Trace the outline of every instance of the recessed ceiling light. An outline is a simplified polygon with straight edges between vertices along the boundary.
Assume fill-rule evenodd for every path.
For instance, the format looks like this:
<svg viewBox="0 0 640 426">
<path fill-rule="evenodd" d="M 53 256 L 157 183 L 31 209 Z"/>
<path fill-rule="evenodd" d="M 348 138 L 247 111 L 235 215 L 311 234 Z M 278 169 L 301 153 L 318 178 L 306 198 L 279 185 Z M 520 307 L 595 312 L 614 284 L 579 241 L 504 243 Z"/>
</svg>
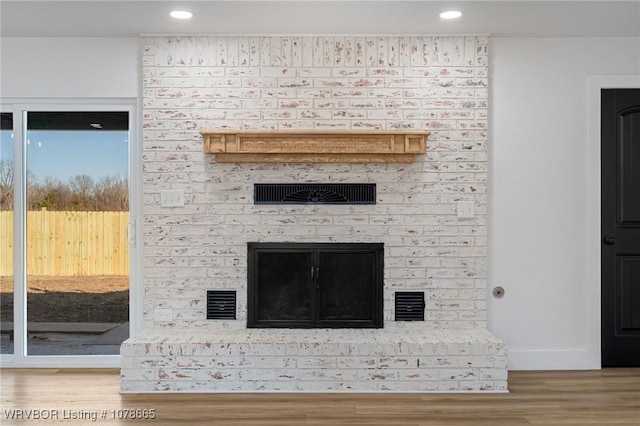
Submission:
<svg viewBox="0 0 640 426">
<path fill-rule="evenodd" d="M 462 14 L 460 11 L 454 10 L 450 10 L 452 11 L 446 11 L 439 14 L 441 15 L 439 15 L 441 19 L 454 19 L 458 18 L 462 16 Z"/>
<path fill-rule="evenodd" d="M 188 11 L 179 10 L 175 10 L 170 12 L 170 16 L 177 19 L 190 19 L 193 15 L 192 13 Z"/>
<path fill-rule="evenodd" d="M 90 123 L 90 126 L 96 129 L 102 129 L 102 125 L 99 123 Z"/>
</svg>

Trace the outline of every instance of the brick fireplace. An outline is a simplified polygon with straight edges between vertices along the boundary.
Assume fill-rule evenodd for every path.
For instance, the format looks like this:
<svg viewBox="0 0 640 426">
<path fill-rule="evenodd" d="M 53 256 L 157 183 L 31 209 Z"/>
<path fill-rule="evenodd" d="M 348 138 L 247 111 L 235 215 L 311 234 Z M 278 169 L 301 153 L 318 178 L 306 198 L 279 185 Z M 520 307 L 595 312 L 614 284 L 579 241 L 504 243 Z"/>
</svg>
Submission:
<svg viewBox="0 0 640 426">
<path fill-rule="evenodd" d="M 143 38 L 143 150 L 145 259 L 144 332 L 122 343 L 122 392 L 325 391 L 505 391 L 507 386 L 507 346 L 486 330 L 487 83 L 487 38 L 482 36 L 438 37 L 183 36 Z M 248 248 L 248 243 L 355 243 L 384 245 L 382 329 L 248 329 Z M 203 149 L 202 129 L 232 130 L 429 131 L 426 154 L 417 155 L 413 163 L 221 163 Z M 376 183 L 376 203 L 360 205 L 274 205 L 254 203 L 254 183 Z M 236 320 L 206 320 L 206 299 L 208 290 L 236 291 Z M 394 306 L 396 292 L 424 292 L 424 321 L 396 321 Z M 159 194 L 166 190 L 184 191 L 185 206 L 162 207 Z M 458 217 L 460 202 L 473 204 L 472 217 Z"/>
</svg>

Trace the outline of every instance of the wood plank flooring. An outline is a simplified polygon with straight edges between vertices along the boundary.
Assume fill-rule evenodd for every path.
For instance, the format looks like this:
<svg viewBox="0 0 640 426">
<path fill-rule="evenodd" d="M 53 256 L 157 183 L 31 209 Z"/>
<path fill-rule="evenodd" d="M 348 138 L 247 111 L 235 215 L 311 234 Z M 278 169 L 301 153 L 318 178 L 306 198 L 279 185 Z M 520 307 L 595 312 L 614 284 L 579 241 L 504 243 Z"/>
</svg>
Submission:
<svg viewBox="0 0 640 426">
<path fill-rule="evenodd" d="M 30 413 L 26 410 L 42 410 L 40 416 L 57 414 L 59 423 L 79 425 L 120 424 L 134 425 L 155 424 L 248 426 L 257 425 L 283 426 L 288 425 L 401 425 L 406 426 L 445 425 L 640 425 L 640 368 L 595 371 L 509 372 L 510 394 L 161 394 L 119 395 L 119 370 L 1 369 L 0 374 L 0 425 L 26 424 L 32 421 L 10 419 L 13 410 L 22 410 L 23 418 Z M 155 409 L 155 419 L 141 420 L 119 420 L 126 415 L 136 413 L 128 409 L 137 409 L 140 416 L 144 409 Z M 94 421 L 89 417 L 93 412 L 98 418 Z M 41 419 L 35 423 L 48 423 Z"/>
</svg>

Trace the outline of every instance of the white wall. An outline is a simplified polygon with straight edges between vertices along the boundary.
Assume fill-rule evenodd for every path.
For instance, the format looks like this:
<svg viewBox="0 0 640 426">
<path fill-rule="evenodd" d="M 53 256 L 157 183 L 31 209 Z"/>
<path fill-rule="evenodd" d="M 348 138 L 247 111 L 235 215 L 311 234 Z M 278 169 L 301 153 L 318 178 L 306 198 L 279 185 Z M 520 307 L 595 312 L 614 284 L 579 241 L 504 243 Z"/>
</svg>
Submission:
<svg viewBox="0 0 640 426">
<path fill-rule="evenodd" d="M 589 258 L 588 225 L 588 197 L 587 174 L 596 172 L 588 165 L 588 75 L 640 74 L 640 40 L 636 38 L 584 38 L 546 39 L 494 38 L 490 46 L 490 97 L 489 288 L 502 285 L 507 293 L 501 301 L 489 296 L 488 314 L 489 328 L 510 345 L 510 369 L 575 369 L 600 367 L 599 345 L 592 344 L 599 336 L 599 305 L 592 302 L 599 297 L 599 288 L 588 285 L 598 278 L 587 276 Z"/>
<path fill-rule="evenodd" d="M 587 135 L 587 76 L 605 74 L 640 74 L 640 41 L 636 39 L 547 39 L 493 38 L 490 47 L 491 95 L 490 114 L 489 289 L 499 284 L 507 289 L 503 300 L 488 299 L 489 328 L 511 346 L 511 369 L 598 368 L 593 362 L 594 354 L 587 350 L 588 326 L 599 313 L 587 308 L 589 299 L 596 296 L 588 286 L 586 237 L 587 173 L 585 146 Z M 139 39 L 1 38 L 0 43 L 1 55 L 0 96 L 5 97 L 138 97 Z"/>
<path fill-rule="evenodd" d="M 5 98 L 52 98 L 56 97 L 79 98 L 133 98 L 138 97 L 139 80 L 138 76 L 139 50 L 139 39 L 135 38 L 10 38 L 2 37 L 0 41 L 0 97 Z"/>
</svg>

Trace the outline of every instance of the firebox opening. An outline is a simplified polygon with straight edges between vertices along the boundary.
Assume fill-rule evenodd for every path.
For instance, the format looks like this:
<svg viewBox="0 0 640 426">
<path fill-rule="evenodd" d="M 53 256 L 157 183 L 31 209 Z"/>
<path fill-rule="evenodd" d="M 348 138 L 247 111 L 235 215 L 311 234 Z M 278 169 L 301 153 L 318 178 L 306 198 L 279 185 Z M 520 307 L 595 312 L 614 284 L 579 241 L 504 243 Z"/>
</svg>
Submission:
<svg viewBox="0 0 640 426">
<path fill-rule="evenodd" d="M 248 243 L 248 316 L 247 327 L 252 328 L 383 328 L 383 269 L 384 249 L 382 243 Z"/>
</svg>

